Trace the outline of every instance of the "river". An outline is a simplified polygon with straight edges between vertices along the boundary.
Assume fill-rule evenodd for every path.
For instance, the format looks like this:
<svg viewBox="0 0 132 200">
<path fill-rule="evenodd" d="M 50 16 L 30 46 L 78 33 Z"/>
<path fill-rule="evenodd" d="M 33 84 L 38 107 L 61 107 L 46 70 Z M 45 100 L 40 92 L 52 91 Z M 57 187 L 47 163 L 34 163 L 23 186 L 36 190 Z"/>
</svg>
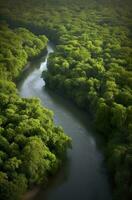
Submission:
<svg viewBox="0 0 132 200">
<path fill-rule="evenodd" d="M 21 97 L 38 97 L 41 101 L 44 106 L 54 111 L 54 120 L 57 125 L 61 125 L 66 133 L 72 138 L 72 149 L 68 150 L 67 154 L 67 158 L 64 164 L 59 172 L 53 179 L 49 181 L 49 185 L 46 189 L 42 188 L 27 193 L 26 199 L 35 200 L 111 200 L 111 189 L 109 184 L 107 171 L 104 164 L 103 160 L 104 158 L 102 153 L 98 146 L 98 138 L 92 129 L 90 120 L 84 111 L 82 111 L 75 106 L 67 100 L 59 96 L 48 90 L 44 87 L 45 83 L 41 77 L 42 71 L 47 69 L 47 61 L 49 54 L 55 50 L 53 46 L 50 42 L 47 48 L 48 52 L 46 56 L 36 61 L 31 62 L 28 67 L 24 70 L 20 79 L 17 86 Z"/>
</svg>

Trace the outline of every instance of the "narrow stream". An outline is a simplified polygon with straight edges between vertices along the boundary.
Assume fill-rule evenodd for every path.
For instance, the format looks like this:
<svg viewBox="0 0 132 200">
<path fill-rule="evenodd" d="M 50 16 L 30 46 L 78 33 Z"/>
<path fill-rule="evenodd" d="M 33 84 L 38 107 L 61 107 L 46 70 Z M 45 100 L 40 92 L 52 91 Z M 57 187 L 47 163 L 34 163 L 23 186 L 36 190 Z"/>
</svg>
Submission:
<svg viewBox="0 0 132 200">
<path fill-rule="evenodd" d="M 55 111 L 54 120 L 57 125 L 61 125 L 66 133 L 71 136 L 73 141 L 71 150 L 68 150 L 67 160 L 65 161 L 64 165 L 60 171 L 50 182 L 46 190 L 43 188 L 39 189 L 32 197 L 25 199 L 36 200 L 112 200 L 110 186 L 108 181 L 108 177 L 103 161 L 103 156 L 101 152 L 98 148 L 98 139 L 96 135 L 92 130 L 88 117 L 86 114 L 71 103 L 63 98 L 58 96 L 51 91 L 49 91 L 44 87 L 45 83 L 41 77 L 42 70 L 46 70 L 47 66 L 47 61 L 49 54 L 54 51 L 53 45 L 49 43 L 47 48 L 48 52 L 46 57 L 44 57 L 37 61 L 32 62 L 29 67 L 25 69 L 18 84 L 18 88 L 19 92 L 22 97 L 38 97 L 41 101 L 44 106 Z"/>
</svg>

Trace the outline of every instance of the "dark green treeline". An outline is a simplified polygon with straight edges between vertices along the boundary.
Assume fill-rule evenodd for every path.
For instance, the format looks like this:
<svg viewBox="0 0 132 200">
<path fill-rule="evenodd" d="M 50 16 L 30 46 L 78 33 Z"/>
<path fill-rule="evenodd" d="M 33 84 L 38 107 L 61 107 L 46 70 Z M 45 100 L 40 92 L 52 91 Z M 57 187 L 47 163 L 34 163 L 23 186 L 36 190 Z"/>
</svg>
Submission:
<svg viewBox="0 0 132 200">
<path fill-rule="evenodd" d="M 2 0 L 1 3 L 1 19 L 6 20 L 14 27 L 20 25 L 26 27 L 36 33 L 44 33 L 52 40 L 56 43 L 56 52 L 50 56 L 48 64 L 48 71 L 42 74 L 46 81 L 46 86 L 65 96 L 71 99 L 80 107 L 86 110 L 92 115 L 95 126 L 104 139 L 106 158 L 113 180 L 115 199 L 126 200 L 131 199 L 132 193 L 132 133 L 132 36 L 131 32 L 132 26 L 132 4 L 130 0 L 122 1 L 124 0 L 95 0 L 68 0 L 55 0 L 21 1 L 16 1 L 15 7 L 11 0 L 7 0 L 7 4 Z"/>
</svg>

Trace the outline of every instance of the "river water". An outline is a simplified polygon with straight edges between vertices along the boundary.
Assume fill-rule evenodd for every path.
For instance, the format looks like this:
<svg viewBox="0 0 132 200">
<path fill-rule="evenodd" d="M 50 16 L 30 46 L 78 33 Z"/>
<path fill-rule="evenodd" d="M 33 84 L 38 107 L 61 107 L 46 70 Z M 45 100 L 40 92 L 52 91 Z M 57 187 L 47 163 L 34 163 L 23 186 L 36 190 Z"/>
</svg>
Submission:
<svg viewBox="0 0 132 200">
<path fill-rule="evenodd" d="M 33 61 L 23 72 L 21 78 L 18 83 L 18 88 L 20 96 L 29 98 L 30 97 L 38 97 L 41 101 L 44 106 L 54 111 L 54 120 L 57 125 L 61 125 L 66 133 L 72 138 L 72 149 L 68 150 L 67 154 L 67 158 L 64 164 L 59 172 L 49 183 L 47 189 L 41 188 L 32 191 L 26 194 L 25 199 L 34 200 L 111 200 L 111 191 L 110 186 L 108 180 L 108 176 L 103 160 L 103 156 L 99 148 L 98 142 L 99 140 L 94 132 L 91 127 L 91 122 L 87 115 L 70 102 L 48 90 L 44 87 L 45 83 L 41 77 L 42 71 L 47 69 L 47 61 L 49 54 L 54 51 L 53 45 L 49 43 L 47 48 L 48 52 L 46 56 L 37 61 Z"/>
</svg>

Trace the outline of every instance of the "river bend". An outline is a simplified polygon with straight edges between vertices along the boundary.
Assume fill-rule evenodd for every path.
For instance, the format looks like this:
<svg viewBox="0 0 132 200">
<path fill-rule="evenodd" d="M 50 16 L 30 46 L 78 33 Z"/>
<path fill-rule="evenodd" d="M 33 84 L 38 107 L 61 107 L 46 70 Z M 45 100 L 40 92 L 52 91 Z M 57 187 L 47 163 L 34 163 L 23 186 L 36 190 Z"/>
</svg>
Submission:
<svg viewBox="0 0 132 200">
<path fill-rule="evenodd" d="M 97 145 L 98 140 L 96 134 L 92 130 L 88 116 L 82 111 L 68 101 L 63 98 L 58 96 L 51 91 L 49 91 L 44 87 L 45 83 L 41 77 L 42 71 L 47 69 L 47 61 L 49 54 L 54 51 L 53 45 L 49 43 L 47 49 L 47 55 L 39 60 L 31 62 L 28 67 L 24 71 L 20 79 L 17 86 L 21 97 L 38 97 L 41 101 L 44 106 L 54 111 L 54 120 L 57 125 L 61 125 L 66 133 L 71 136 L 73 141 L 72 145 L 72 149 L 68 151 L 67 158 L 64 165 L 60 171 L 50 182 L 46 190 L 43 188 L 36 192 L 38 193 L 28 199 L 33 200 L 111 200 L 111 193 L 110 186 L 108 181 L 108 177 L 103 161 L 103 156 Z"/>
</svg>

